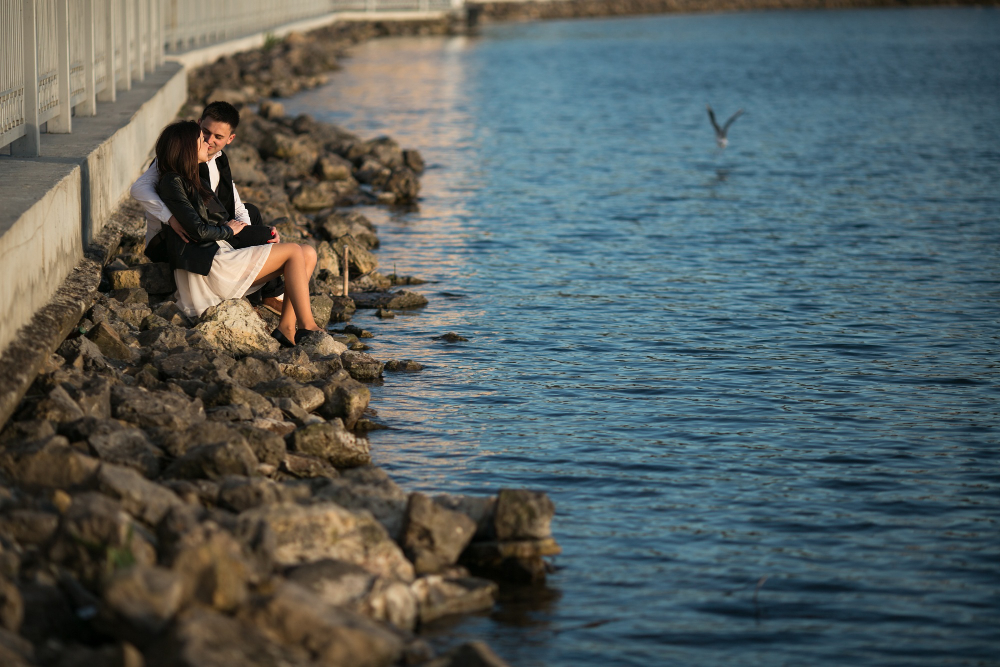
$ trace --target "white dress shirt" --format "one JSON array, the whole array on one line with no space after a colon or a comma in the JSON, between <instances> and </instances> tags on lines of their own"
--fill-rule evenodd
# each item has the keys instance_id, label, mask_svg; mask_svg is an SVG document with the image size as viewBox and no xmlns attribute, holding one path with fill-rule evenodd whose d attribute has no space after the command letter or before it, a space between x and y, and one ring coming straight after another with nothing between
<instances>
[{"instance_id":1,"label":"white dress shirt","mask_svg":"<svg viewBox=\"0 0 1000 667\"><path fill-rule=\"evenodd\" d=\"M156 191L160 176L155 159L150 166L130 188L130 194L145 210L147 223L146 238L147 242L160 231L163 224L167 223L172 214L163 202ZM235 206L235 219L250 225L250 217L238 193L234 182L233 191ZM210 158L207 164L209 172L211 188L215 191L218 186L220 178L219 170L216 160L222 152L221 151Z\"/></svg>"}]
</instances>

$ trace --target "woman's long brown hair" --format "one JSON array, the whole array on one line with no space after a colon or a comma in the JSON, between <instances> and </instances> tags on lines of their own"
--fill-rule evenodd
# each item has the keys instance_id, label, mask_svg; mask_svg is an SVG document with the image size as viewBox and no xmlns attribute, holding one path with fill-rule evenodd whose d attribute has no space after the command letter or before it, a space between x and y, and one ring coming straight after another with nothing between
<instances>
[{"instance_id":1,"label":"woman's long brown hair","mask_svg":"<svg viewBox=\"0 0 1000 667\"><path fill-rule=\"evenodd\" d=\"M209 197L213 194L202 183L199 173L199 165L197 148L198 138L203 131L196 121L177 121L167 126L161 133L155 145L155 151L158 170L160 174L175 172L187 181L203 198Z\"/></svg>"}]
</instances>

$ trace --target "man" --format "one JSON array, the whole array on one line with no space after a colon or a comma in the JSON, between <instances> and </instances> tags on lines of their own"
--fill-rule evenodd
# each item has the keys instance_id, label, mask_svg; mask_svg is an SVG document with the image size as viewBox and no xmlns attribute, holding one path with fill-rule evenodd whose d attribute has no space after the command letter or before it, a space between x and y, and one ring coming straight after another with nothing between
<instances>
[{"instance_id":1,"label":"man","mask_svg":"<svg viewBox=\"0 0 1000 667\"><path fill-rule=\"evenodd\" d=\"M228 158L222 149L233 142L239 121L239 111L232 105L223 101L215 101L206 106L199 121L205 141L209 148L210 161L199 166L202 180L208 183L226 209L231 219L238 220L247 224L263 224L262 217L258 208L251 204L243 204L233 181ZM155 160L147 170L131 187L130 193L145 209L147 222L146 239L147 243L159 232L163 224L168 224L184 242L190 242L182 227L157 194L156 187L160 177ZM280 277L267 283L257 292L248 296L252 303L261 304L275 312L280 314L284 289L283 281ZM275 229L274 243L280 240Z\"/></svg>"}]
</instances>

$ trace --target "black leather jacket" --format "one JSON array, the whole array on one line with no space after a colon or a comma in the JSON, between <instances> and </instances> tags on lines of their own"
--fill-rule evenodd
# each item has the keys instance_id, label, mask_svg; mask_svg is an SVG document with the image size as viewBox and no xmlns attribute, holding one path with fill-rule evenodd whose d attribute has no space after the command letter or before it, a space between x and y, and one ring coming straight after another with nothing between
<instances>
[{"instance_id":1,"label":"black leather jacket","mask_svg":"<svg viewBox=\"0 0 1000 667\"><path fill-rule=\"evenodd\" d=\"M180 224L190 239L191 243L185 243L169 226L165 226L167 254L172 269L181 269L202 275L208 275L215 255L219 247L216 241L232 239L234 233L227 223L229 219L228 213L222 205L214 199L207 205L199 194L178 173L168 172L161 175L157 188L159 196Z\"/></svg>"}]
</instances>

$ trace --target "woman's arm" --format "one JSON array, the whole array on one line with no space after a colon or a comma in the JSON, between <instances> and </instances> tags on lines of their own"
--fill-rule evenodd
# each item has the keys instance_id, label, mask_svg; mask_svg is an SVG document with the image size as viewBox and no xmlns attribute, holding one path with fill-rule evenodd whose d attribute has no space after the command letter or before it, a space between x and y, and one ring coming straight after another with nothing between
<instances>
[{"instance_id":1,"label":"woman's arm","mask_svg":"<svg viewBox=\"0 0 1000 667\"><path fill-rule=\"evenodd\" d=\"M195 242L230 239L234 234L233 230L227 225L217 226L202 218L196 206L189 197L184 185L184 181L180 175L171 172L162 175L157 189L160 197L180 224L188 236Z\"/></svg>"}]
</instances>

